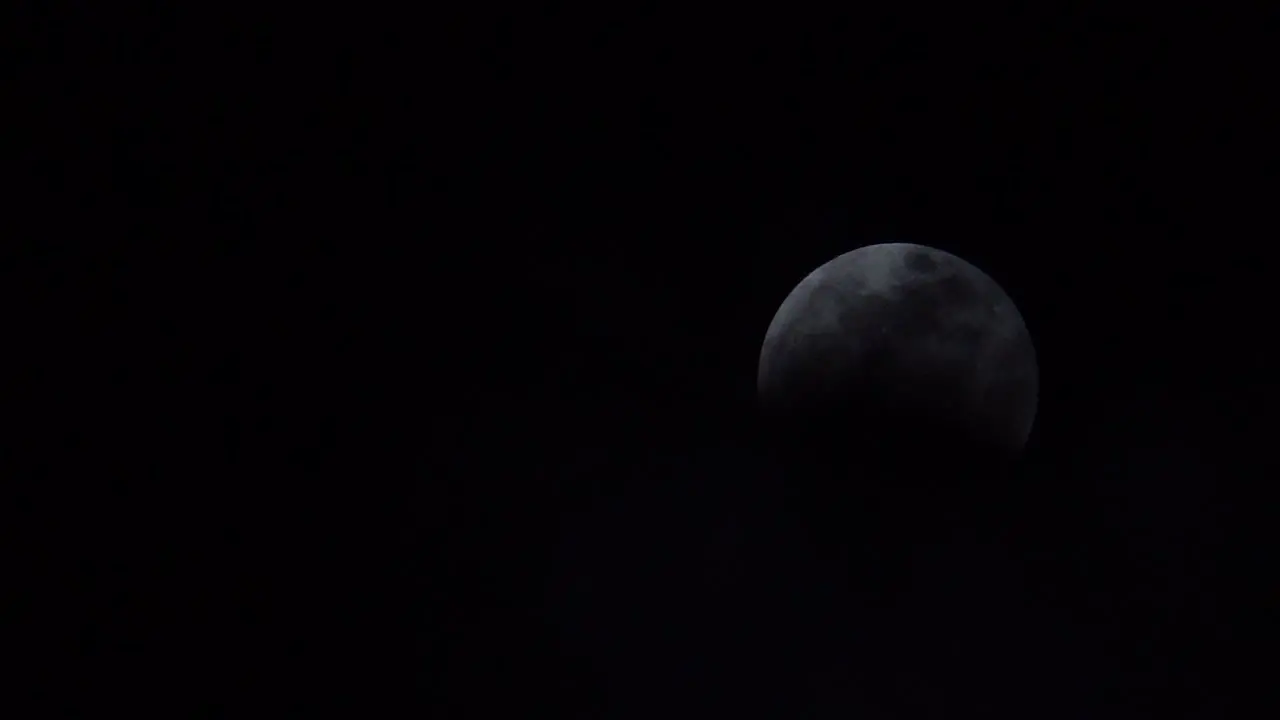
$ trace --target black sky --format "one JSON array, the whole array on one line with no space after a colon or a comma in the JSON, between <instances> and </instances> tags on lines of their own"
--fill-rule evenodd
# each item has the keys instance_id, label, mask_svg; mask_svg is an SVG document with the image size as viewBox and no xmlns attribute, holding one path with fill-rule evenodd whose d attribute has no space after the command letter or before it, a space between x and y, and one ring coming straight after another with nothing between
<instances>
[{"instance_id":1,"label":"black sky","mask_svg":"<svg viewBox=\"0 0 1280 720\"><path fill-rule=\"evenodd\" d=\"M1035 33L931 29L885 35L814 26L769 36L708 29L680 39L599 28L568 31L502 68L503 111L494 121L491 156L465 175L480 191L476 239L519 246L485 269L492 284L529 300L494 325L460 318L458 333L506 351L485 361L483 426L513 454L473 466L458 521L470 543L459 577L492 584L493 616L474 607L452 635L464 658L449 679L511 677L537 701L605 718L691 712L823 717L859 710L875 717L951 716L965 711L1067 717L1131 717L1173 707L1227 713L1237 636L1251 631L1238 603L1242 509L1255 494L1268 343L1253 330L1264 295L1256 187L1238 100L1218 83L1223 73L1173 29L1101 25ZM1035 338L1042 369L1041 410L1025 462L1004 492L912 526L873 506L846 509L848 525L871 528L846 545L816 531L812 505L788 503L786 486L813 468L769 466L752 410L755 365L764 329L789 289L816 266L860 244L915 241L952 251L988 270L1015 298ZM495 662L516 635L531 638L523 653Z\"/></svg>"},{"instance_id":2,"label":"black sky","mask_svg":"<svg viewBox=\"0 0 1280 720\"><path fill-rule=\"evenodd\" d=\"M91 20L33 36L59 91L41 132L56 139L57 158L32 152L29 185L59 196L40 246L13 255L35 295L27 324L42 338L21 393L37 398L53 464L31 477L61 477L75 508L49 527L68 587L113 603L70 603L57 632L104 668L136 655L207 649L232 669L188 676L190 694L325 696L365 713L433 708L449 718L511 713L569 718L710 717L1147 717L1176 707L1202 718L1238 715L1266 576L1267 410L1271 405L1270 150L1247 25L1146 18L952 17L906 24L856 19L585 17L535 12L499 14L437 40L390 21L313 19L329 31L306 41L292 19L152 18L174 33L104 32ZM943 496L860 490L857 456L795 464L776 454L754 413L755 365L765 329L782 299L811 269L857 246L893 240L933 245L978 264L1013 296L1035 339L1041 370L1040 410L1025 458L995 484L937 458ZM102 504L165 509L98 532ZM75 253L56 241L108 226L116 242ZM68 446L101 448L92 473L75 472ZM195 577L179 591L152 592L159 570ZM169 629L138 634L142 616Z\"/></svg>"}]
</instances>

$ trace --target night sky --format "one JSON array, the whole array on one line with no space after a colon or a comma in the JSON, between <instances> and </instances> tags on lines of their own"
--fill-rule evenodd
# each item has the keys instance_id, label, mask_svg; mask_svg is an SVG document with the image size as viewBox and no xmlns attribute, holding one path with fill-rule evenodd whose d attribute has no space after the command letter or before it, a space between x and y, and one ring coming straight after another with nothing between
<instances>
[{"instance_id":1,"label":"night sky","mask_svg":"<svg viewBox=\"0 0 1280 720\"><path fill-rule=\"evenodd\" d=\"M59 488L41 532L64 599L46 648L85 648L87 691L48 697L128 696L147 672L120 683L99 672L162 656L165 686L233 708L235 697L284 696L281 714L307 699L363 716L621 718L1252 717L1253 660L1271 569L1272 272L1268 121L1251 82L1253 44L1197 21L954 17L919 23L762 17L578 17L533 11L495 16L428 40L404 23L327 17L334 31L300 39L293 17L222 25L194 16L179 23L191 36L102 32L96 20L66 25L42 51L57 69L76 56L88 70L60 75L58 104L41 131L58 136L59 158L30 153L29 184L60 197L42 237L77 238L87 226L113 240L76 253L53 241L13 253L14 267L43 294L20 298L36 342L18 394L35 400L27 431L51 430L34 486ZM876 242L920 242L958 255L989 273L1017 303L1037 346L1041 384L1038 416L1025 454L1014 464L978 467L954 447L902 447L929 459L927 477L865 466L857 452L805 456L782 449L755 412L756 364L766 328L786 294L812 269L851 249ZM221 669L182 674L187 652Z\"/></svg>"},{"instance_id":2,"label":"night sky","mask_svg":"<svg viewBox=\"0 0 1280 720\"><path fill-rule=\"evenodd\" d=\"M1251 585L1248 519L1263 495L1259 450L1269 351L1259 328L1265 272L1247 155L1225 128L1236 122L1199 55L1117 30L1081 29L1020 38L970 28L965 43L930 32L879 37L811 26L776 46L718 32L652 45L639 33L605 41L605 30L555 40L504 68L502 87L516 98L495 121L492 156L468 177L480 191L474 239L520 246L485 267L490 289L515 290L517 307L458 330L485 351L477 454L462 462L453 582L480 590L448 634L457 654L445 684L517 688L522 701L574 717L732 716L749 717L1140 717L1177 709L1198 717L1232 715L1247 662L1238 656L1254 621L1241 606ZM858 457L778 461L753 411L755 371L764 331L784 296L813 268L860 245L897 240L937 246L980 265L1014 297L1035 339L1041 366L1040 412L1023 462L998 482L938 457L943 495L883 502L859 491ZM471 698L472 709L512 698Z\"/></svg>"}]
</instances>

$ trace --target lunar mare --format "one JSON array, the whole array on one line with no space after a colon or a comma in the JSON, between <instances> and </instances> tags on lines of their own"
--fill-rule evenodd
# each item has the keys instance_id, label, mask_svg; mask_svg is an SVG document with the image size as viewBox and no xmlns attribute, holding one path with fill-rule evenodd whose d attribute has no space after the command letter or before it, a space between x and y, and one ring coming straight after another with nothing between
<instances>
[{"instance_id":1,"label":"lunar mare","mask_svg":"<svg viewBox=\"0 0 1280 720\"><path fill-rule=\"evenodd\" d=\"M797 285L780 306L766 332L758 368L758 393L764 409L812 418L856 416L873 423L876 416L900 424L951 428L976 440L1014 450L1021 450L1030 432L1037 407L1038 373L1034 347L1020 312L1002 288L987 274L952 254L922 245L894 243L867 246L842 255L814 270Z\"/></svg>"}]
</instances>

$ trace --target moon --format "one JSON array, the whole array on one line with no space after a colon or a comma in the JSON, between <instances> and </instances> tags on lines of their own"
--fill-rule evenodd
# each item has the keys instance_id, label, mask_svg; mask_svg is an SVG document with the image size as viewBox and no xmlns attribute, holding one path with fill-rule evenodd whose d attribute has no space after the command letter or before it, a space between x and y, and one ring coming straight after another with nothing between
<instances>
[{"instance_id":1,"label":"moon","mask_svg":"<svg viewBox=\"0 0 1280 720\"><path fill-rule=\"evenodd\" d=\"M887 243L863 247L836 257L807 275L782 302L767 330L760 355L757 380L758 399L768 418L782 421L777 427L812 438L835 435L864 449L920 457L938 451L936 443L1018 455L1028 439L1037 412L1039 375L1034 344L1015 303L991 277L961 258L938 249L910 243Z\"/></svg>"}]
</instances>

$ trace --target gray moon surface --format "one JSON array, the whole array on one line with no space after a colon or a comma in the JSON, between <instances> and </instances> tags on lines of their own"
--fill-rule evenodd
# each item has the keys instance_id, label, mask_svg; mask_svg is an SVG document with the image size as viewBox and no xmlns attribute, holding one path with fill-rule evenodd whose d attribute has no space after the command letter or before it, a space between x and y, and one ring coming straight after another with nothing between
<instances>
[{"instance_id":1,"label":"gray moon surface","mask_svg":"<svg viewBox=\"0 0 1280 720\"><path fill-rule=\"evenodd\" d=\"M992 278L965 260L934 248L906 242L865 246L839 256L811 272L787 296L768 326L760 356L757 380L759 400L766 411L819 423L855 417L862 427L896 427L909 434L914 426L1017 453L1025 446L1037 412L1039 375L1035 347L1022 317L1012 300Z\"/></svg>"}]
</instances>

